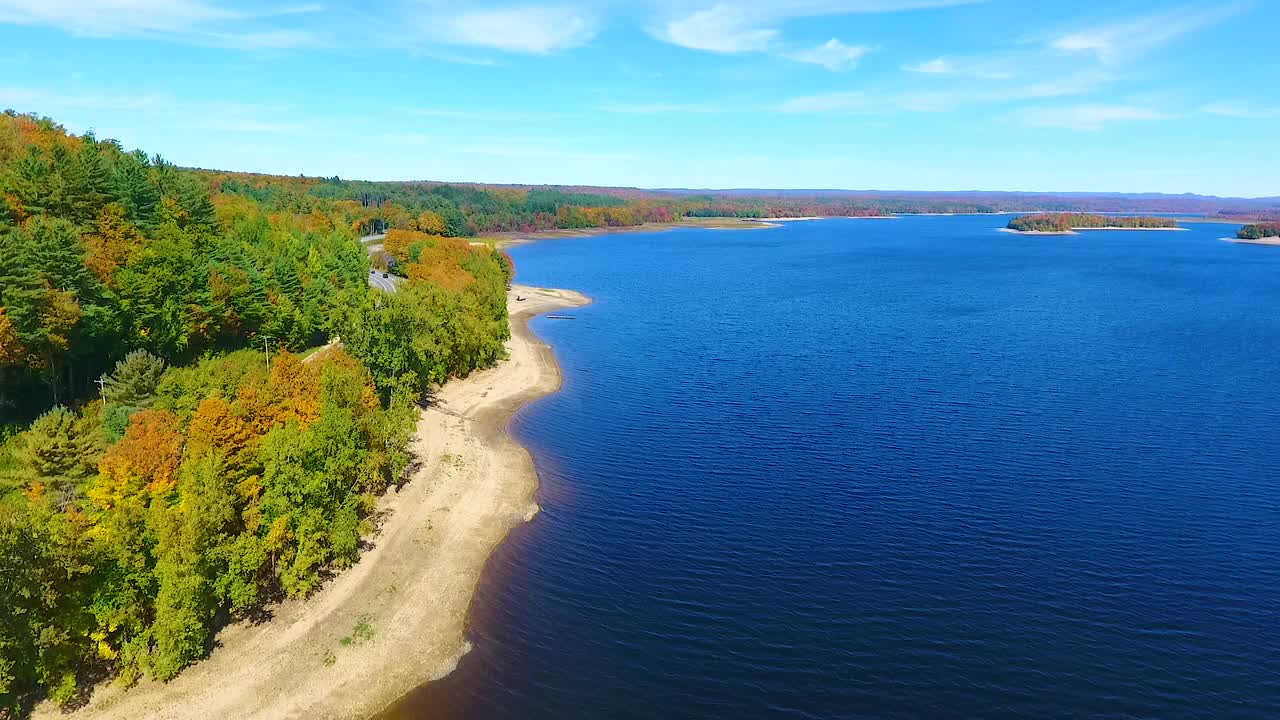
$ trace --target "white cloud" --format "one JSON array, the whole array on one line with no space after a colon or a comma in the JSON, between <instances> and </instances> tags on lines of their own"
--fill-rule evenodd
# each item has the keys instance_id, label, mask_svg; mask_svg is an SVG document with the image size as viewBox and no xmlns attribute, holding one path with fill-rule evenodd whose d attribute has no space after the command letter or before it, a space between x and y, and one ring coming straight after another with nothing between
<instances>
[{"instance_id":1,"label":"white cloud","mask_svg":"<svg viewBox=\"0 0 1280 720\"><path fill-rule=\"evenodd\" d=\"M261 21L272 18L316 13L324 9L313 5L245 10L234 9L195 0L0 0L0 23L54 27L84 37L110 37L122 35L156 35L193 43L246 49L287 48L317 45L318 39L306 31L295 29L277 29L264 27Z\"/></svg>"},{"instance_id":2,"label":"white cloud","mask_svg":"<svg viewBox=\"0 0 1280 720\"><path fill-rule=\"evenodd\" d=\"M883 13L971 4L982 0L795 0L788 2L773 0L724 0L708 6L704 4L690 11L689 3L667 1L669 13L654 33L662 40L686 48L729 54L771 50L781 36L780 25L791 19L873 13Z\"/></svg>"},{"instance_id":3,"label":"white cloud","mask_svg":"<svg viewBox=\"0 0 1280 720\"><path fill-rule=\"evenodd\" d=\"M1009 117L1017 123L1033 127L1063 128L1078 131L1098 131L1110 124L1120 122L1157 121L1176 117L1168 113L1152 108L1121 104L1081 104L1070 106L1035 108L1029 108L1013 112Z\"/></svg>"},{"instance_id":4,"label":"white cloud","mask_svg":"<svg viewBox=\"0 0 1280 720\"><path fill-rule=\"evenodd\" d=\"M429 24L429 31L436 40L451 44L490 48L507 52L543 55L580 46L589 41L596 34L596 20L587 13L570 8L525 6L463 12L441 18L435 16L423 19Z\"/></svg>"},{"instance_id":5,"label":"white cloud","mask_svg":"<svg viewBox=\"0 0 1280 720\"><path fill-rule=\"evenodd\" d=\"M832 71L838 71L855 67L859 60L874 49L868 46L849 46L834 38L826 43L813 48L788 54L787 57L795 61L820 65Z\"/></svg>"},{"instance_id":6,"label":"white cloud","mask_svg":"<svg viewBox=\"0 0 1280 720\"><path fill-rule=\"evenodd\" d=\"M938 57L933 59L903 65L902 70L913 73L940 76L964 76L990 80L1003 80L1012 78L1014 74L1008 66L1013 63L1005 59L957 59L946 57Z\"/></svg>"},{"instance_id":7,"label":"white cloud","mask_svg":"<svg viewBox=\"0 0 1280 720\"><path fill-rule=\"evenodd\" d=\"M662 39L670 43L687 48L728 54L766 50L779 34L777 29L753 27L753 18L731 5L723 3L668 22L661 34Z\"/></svg>"},{"instance_id":8,"label":"white cloud","mask_svg":"<svg viewBox=\"0 0 1280 720\"><path fill-rule=\"evenodd\" d=\"M926 74L949 75L958 74L959 71L952 61L944 57L939 57L934 59L905 65L901 68L905 71Z\"/></svg>"},{"instance_id":9,"label":"white cloud","mask_svg":"<svg viewBox=\"0 0 1280 720\"><path fill-rule=\"evenodd\" d=\"M345 126L310 118L302 120L289 119L285 108L271 105L215 100L185 100L166 93L97 91L85 92L56 92L43 89L22 87L0 87L0 108L10 108L20 111L33 111L58 117L91 114L95 117L109 117L113 115L142 115L177 126L221 132L252 134L322 134Z\"/></svg>"},{"instance_id":10,"label":"white cloud","mask_svg":"<svg viewBox=\"0 0 1280 720\"><path fill-rule=\"evenodd\" d=\"M236 19L240 14L193 0L0 0L0 22L16 24L54 26L80 35L97 36L145 32L168 32L185 31L206 23Z\"/></svg>"},{"instance_id":11,"label":"white cloud","mask_svg":"<svg viewBox=\"0 0 1280 720\"><path fill-rule=\"evenodd\" d=\"M1241 119L1266 119L1280 117L1280 107L1273 107L1261 106L1247 102L1220 101L1207 104L1200 108L1200 112L1208 114Z\"/></svg>"},{"instance_id":12,"label":"white cloud","mask_svg":"<svg viewBox=\"0 0 1280 720\"><path fill-rule=\"evenodd\" d=\"M320 40L313 33L297 30L275 30L262 32L232 33L207 33L209 44L232 48L248 50L265 49L288 49L320 46Z\"/></svg>"},{"instance_id":13,"label":"white cloud","mask_svg":"<svg viewBox=\"0 0 1280 720\"><path fill-rule=\"evenodd\" d=\"M1141 55L1166 44L1182 36L1231 18L1250 9L1254 3L1245 2L1214 6L1191 5L1148 16L1128 19L1060 35L1051 39L1048 44L1053 49L1070 53L1085 53L1094 55L1103 62L1113 62Z\"/></svg>"},{"instance_id":14,"label":"white cloud","mask_svg":"<svg viewBox=\"0 0 1280 720\"><path fill-rule=\"evenodd\" d=\"M1109 80L1108 76L1092 71L1085 71L1035 83L991 85L986 83L949 87L945 89L905 90L896 89L878 93L868 91L838 92L797 97L786 100L774 107L776 111L788 113L827 113L874 114L904 111L926 113L946 112L967 106L1009 103L1023 100L1055 98L1087 94Z\"/></svg>"}]
</instances>

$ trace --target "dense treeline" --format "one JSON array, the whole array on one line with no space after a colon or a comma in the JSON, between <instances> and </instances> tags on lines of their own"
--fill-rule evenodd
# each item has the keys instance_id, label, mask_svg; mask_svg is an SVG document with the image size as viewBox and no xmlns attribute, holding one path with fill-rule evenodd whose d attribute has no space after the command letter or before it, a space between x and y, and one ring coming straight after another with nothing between
<instances>
[{"instance_id":1,"label":"dense treeline","mask_svg":"<svg viewBox=\"0 0 1280 720\"><path fill-rule=\"evenodd\" d=\"M329 178L295 178L274 176L209 173L204 173L221 193L245 196L275 212L310 212L317 207L341 209L349 217L352 229L362 234L384 232L392 228L456 237L474 236L479 233L514 231L530 232L556 229L633 226L648 223L673 221L679 209L667 199L632 200L601 193L568 192L555 188L536 188L525 190L430 183L380 183Z\"/></svg>"},{"instance_id":2,"label":"dense treeline","mask_svg":"<svg viewBox=\"0 0 1280 720\"><path fill-rule=\"evenodd\" d=\"M83 680L113 671L127 685L144 673L166 680L208 651L214 629L228 617L253 612L275 597L307 594L318 585L325 570L351 565L376 497L407 465L403 448L413 415L412 396L398 392L384 410L369 372L343 350L332 349L312 363L287 353L275 357L268 372L260 352L240 351L181 368L164 368L161 360L143 350L126 357L110 377L102 398L76 411L57 406L11 442L6 496L0 507L0 600L6 609L0 636L0 696L11 706L37 687L61 703L74 697Z\"/></svg>"},{"instance_id":3,"label":"dense treeline","mask_svg":"<svg viewBox=\"0 0 1280 720\"><path fill-rule=\"evenodd\" d=\"M1025 232L1067 232L1078 229L1119 228L1150 229L1160 229L1175 228L1179 226L1175 219L1167 218L1134 216L1128 217L1075 213L1048 213L1016 217L1010 220L1007 226L1010 229Z\"/></svg>"},{"instance_id":4,"label":"dense treeline","mask_svg":"<svg viewBox=\"0 0 1280 720\"><path fill-rule=\"evenodd\" d=\"M0 292L0 418L30 417L42 408L88 394L97 378L130 350L146 349L170 361L189 360L208 350L237 347L263 335L288 348L299 348L322 341L334 330L335 311L366 292L366 256L339 215L270 216L251 203L212 197L201 178L141 152L126 152L113 142L72 136L47 119L8 114L0 117Z\"/></svg>"},{"instance_id":5,"label":"dense treeline","mask_svg":"<svg viewBox=\"0 0 1280 720\"><path fill-rule=\"evenodd\" d=\"M684 217L858 217L898 214L947 214L1017 212L1069 212L1180 213L1233 216L1246 214L1263 221L1280 209L1276 198L1251 200L1189 196L1072 193L922 192L731 190L727 191L645 190L634 188L513 186L419 182L368 182L326 178L293 177L205 172L206 177L225 193L243 194L277 211L300 212L330 199L346 211L356 230L364 234L395 228L458 237L497 232L631 226L645 223L668 222Z\"/></svg>"},{"instance_id":6,"label":"dense treeline","mask_svg":"<svg viewBox=\"0 0 1280 720\"><path fill-rule=\"evenodd\" d=\"M1246 225L1237 231L1237 238L1254 240L1259 239L1280 236L1280 222L1263 222Z\"/></svg>"},{"instance_id":7,"label":"dense treeline","mask_svg":"<svg viewBox=\"0 0 1280 720\"><path fill-rule=\"evenodd\" d=\"M505 294L511 264L488 247L447 238L446 215L423 209L399 267L409 280L391 295L368 287L369 258L355 236L372 205L316 196L291 204L278 195L217 191L209 177L87 135L75 137L47 119L10 113L0 116L0 608L0 718L44 696L65 704L99 678L114 676L126 686L144 674L167 680L207 652L220 625L261 611L278 598L309 594L329 572L354 563L378 493L401 478L418 399L424 388L498 360L508 333Z\"/></svg>"}]
</instances>

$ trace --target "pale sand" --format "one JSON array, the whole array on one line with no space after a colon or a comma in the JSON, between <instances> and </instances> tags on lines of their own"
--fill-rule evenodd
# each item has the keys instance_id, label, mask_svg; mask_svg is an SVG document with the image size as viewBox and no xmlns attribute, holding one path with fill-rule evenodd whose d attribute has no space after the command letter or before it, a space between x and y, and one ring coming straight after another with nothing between
<instances>
[{"instance_id":1,"label":"pale sand","mask_svg":"<svg viewBox=\"0 0 1280 720\"><path fill-rule=\"evenodd\" d=\"M67 715L46 703L35 712L36 718L105 719L166 718L367 718L425 681L449 674L469 647L464 636L466 617L485 561L513 527L531 519L538 509L533 499L538 480L529 454L504 431L511 416L521 405L558 389L562 379L552 350L526 327L530 316L590 302L576 292L516 286L508 296L513 337L507 344L509 358L495 367L446 384L420 419L412 445L418 465L407 485L384 496L379 508L385 520L355 567L341 573L306 601L290 601L274 608L274 619L256 627L242 622L222 630L213 653L166 685L148 680L125 692L114 686L99 687L88 706ZM344 646L339 643L363 619L374 633L372 639Z\"/></svg>"},{"instance_id":2,"label":"pale sand","mask_svg":"<svg viewBox=\"0 0 1280 720\"><path fill-rule=\"evenodd\" d=\"M1022 231L1006 227L1004 228L999 228L999 232L1021 235L1037 235L1052 236L1075 235L1079 233L1071 230L1059 231Z\"/></svg>"},{"instance_id":3,"label":"pale sand","mask_svg":"<svg viewBox=\"0 0 1280 720\"><path fill-rule=\"evenodd\" d=\"M771 223L782 222L796 222L811 221L828 219L822 216L805 216L801 217L781 217L751 218L742 218L749 222Z\"/></svg>"},{"instance_id":4,"label":"pale sand","mask_svg":"<svg viewBox=\"0 0 1280 720\"><path fill-rule=\"evenodd\" d=\"M1274 236L1256 239L1228 238L1221 238L1225 241L1242 244L1250 244L1265 245L1280 246L1280 237Z\"/></svg>"},{"instance_id":5,"label":"pale sand","mask_svg":"<svg viewBox=\"0 0 1280 720\"><path fill-rule=\"evenodd\" d=\"M1075 235L1086 232L1101 231L1156 231L1160 232L1177 231L1186 231L1189 229L1180 227L1160 228L1134 228L1107 226L1108 227L1084 228L1074 228L1070 230L1062 231L1022 231L1009 228L1000 228L1000 232L1023 235Z\"/></svg>"}]
</instances>

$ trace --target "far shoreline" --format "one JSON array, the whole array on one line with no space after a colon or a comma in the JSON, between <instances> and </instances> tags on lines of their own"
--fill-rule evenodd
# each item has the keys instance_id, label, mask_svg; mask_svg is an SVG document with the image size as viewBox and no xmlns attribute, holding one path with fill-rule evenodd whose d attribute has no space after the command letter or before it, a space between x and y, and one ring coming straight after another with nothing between
<instances>
[{"instance_id":1,"label":"far shoreline","mask_svg":"<svg viewBox=\"0 0 1280 720\"><path fill-rule=\"evenodd\" d=\"M531 231L507 231L488 233L472 239L477 242L492 240L499 249L546 240L591 237L614 234L660 232L683 229L724 230L757 230L781 227L785 223L844 219L853 220L894 220L913 215L905 213L886 215L778 217L754 218L720 217L698 218L692 217L670 222L651 223L629 226L610 226L586 228L571 228ZM990 213L977 213L984 216Z\"/></svg>"},{"instance_id":2,"label":"far shoreline","mask_svg":"<svg viewBox=\"0 0 1280 720\"><path fill-rule=\"evenodd\" d=\"M688 218L678 221L659 223L650 223L628 226L610 226L586 228L572 228L530 231L508 231L488 233L474 239L478 241L493 240L499 249L536 242L544 240L578 238L617 234L656 232L685 229L732 230L757 230L780 227L772 221L763 221L755 219L727 218Z\"/></svg>"}]
</instances>

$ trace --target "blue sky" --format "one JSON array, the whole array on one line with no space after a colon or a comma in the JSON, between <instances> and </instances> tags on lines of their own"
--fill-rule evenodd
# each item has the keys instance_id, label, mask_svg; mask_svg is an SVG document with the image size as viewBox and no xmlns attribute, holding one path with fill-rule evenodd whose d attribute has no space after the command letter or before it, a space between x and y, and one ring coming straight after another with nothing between
<instances>
[{"instance_id":1,"label":"blue sky","mask_svg":"<svg viewBox=\"0 0 1280 720\"><path fill-rule=\"evenodd\" d=\"M1280 56L1274 51L1280 1L1254 0L1190 3L991 0L683 0L534 0L510 2L243 0L0 0L0 106L50 115L78 133L87 129L189 166L359 178L679 187L736 187L949 190L969 189L1192 192L1247 196L1280 195Z\"/></svg>"}]
</instances>

